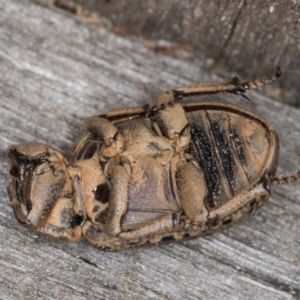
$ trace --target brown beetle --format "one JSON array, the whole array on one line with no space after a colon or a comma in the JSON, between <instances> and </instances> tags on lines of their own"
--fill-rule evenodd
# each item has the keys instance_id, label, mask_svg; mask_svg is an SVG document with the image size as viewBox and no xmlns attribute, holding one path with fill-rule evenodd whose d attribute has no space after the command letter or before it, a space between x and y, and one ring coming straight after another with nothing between
<instances>
[{"instance_id":1,"label":"brown beetle","mask_svg":"<svg viewBox=\"0 0 300 300\"><path fill-rule=\"evenodd\" d=\"M279 67L276 76L253 81L242 82L236 77L224 83L201 84L188 86L161 94L152 108L148 106L111 111L104 115L87 118L84 124L84 133L77 143L73 156L68 162L62 154L45 144L28 143L9 147L8 152L11 163L12 180L8 189L15 215L20 222L31 226L43 233L76 241L83 236L93 245L108 250L120 250L144 244L204 236L218 232L233 225L251 215L269 199L273 186L296 181L300 176L300 171L294 175L276 176L279 145L277 135L265 119L245 109L233 105L210 102L180 104L179 100L188 96L223 92L237 94L244 97L247 90L266 86L281 75Z\"/></svg>"}]
</instances>

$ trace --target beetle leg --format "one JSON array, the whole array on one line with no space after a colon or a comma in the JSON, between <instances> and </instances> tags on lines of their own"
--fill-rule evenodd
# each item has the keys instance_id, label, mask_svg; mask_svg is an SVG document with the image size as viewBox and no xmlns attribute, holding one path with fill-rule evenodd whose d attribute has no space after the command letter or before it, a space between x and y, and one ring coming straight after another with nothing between
<instances>
[{"instance_id":1,"label":"beetle leg","mask_svg":"<svg viewBox=\"0 0 300 300\"><path fill-rule=\"evenodd\" d=\"M119 250L122 248L120 238L117 236L112 236L106 232L103 226L101 225L96 224L90 221L86 221L83 226L82 229L82 233L85 238L93 245L97 247L99 247L105 250ZM116 247L112 246L112 244L116 244Z\"/></svg>"},{"instance_id":2,"label":"beetle leg","mask_svg":"<svg viewBox=\"0 0 300 300\"><path fill-rule=\"evenodd\" d=\"M182 211L169 214L157 220L151 221L139 228L123 232L119 234L119 237L123 239L130 240L138 239L143 237L157 234L158 232L171 233L180 229L184 229L191 228L191 224L189 219L182 215Z\"/></svg>"},{"instance_id":3,"label":"beetle leg","mask_svg":"<svg viewBox=\"0 0 300 300\"><path fill-rule=\"evenodd\" d=\"M156 243L161 240L161 236L157 236L157 232L164 232L164 234L172 234L179 229L184 230L191 228L189 223L185 216L182 216L182 212L180 211L173 214L169 214L157 220L148 223L139 228L123 232L122 232L117 236L112 236L107 233L102 226L97 225L89 221L86 221L83 227L82 231L85 238L92 244L98 247L102 248L106 250L120 250L131 247L144 244L151 239L151 243Z\"/></svg>"},{"instance_id":4,"label":"beetle leg","mask_svg":"<svg viewBox=\"0 0 300 300\"><path fill-rule=\"evenodd\" d=\"M176 175L178 191L182 209L187 217L194 224L200 225L206 223L208 219L208 211L205 205L205 199L208 195L208 191L204 174L201 170L197 162L191 155L185 154L185 158L178 165Z\"/></svg>"},{"instance_id":5,"label":"beetle leg","mask_svg":"<svg viewBox=\"0 0 300 300\"><path fill-rule=\"evenodd\" d=\"M122 156L121 157L113 159L108 164L106 173L110 177L111 187L111 191L109 200L109 204L106 223L106 232L114 236L118 235L121 231L121 219L125 214L127 210L128 206L128 185L130 178L131 173L131 169L129 160L126 157Z\"/></svg>"},{"instance_id":6,"label":"beetle leg","mask_svg":"<svg viewBox=\"0 0 300 300\"><path fill-rule=\"evenodd\" d=\"M239 209L249 209L247 208L256 198L256 201L259 201L265 197L266 200L270 197L270 193L268 189L266 189L264 181L253 188L246 192L240 195L238 195L233 198L228 202L221 206L215 210L214 211L217 215L219 220L226 220L226 218L231 217L231 215L236 213L237 217L241 217L239 213L238 212ZM246 212L245 214L244 212L243 217L247 216ZM251 212L251 213L255 211L256 210L252 211Z\"/></svg>"},{"instance_id":7,"label":"beetle leg","mask_svg":"<svg viewBox=\"0 0 300 300\"><path fill-rule=\"evenodd\" d=\"M192 96L199 95L213 94L223 92L235 94L240 95L245 98L249 100L245 94L247 90L259 89L269 85L279 77L283 74L278 66L276 74L270 77L265 77L261 79L252 80L243 82L236 76L230 80L226 82L220 83L203 83L186 86L179 88L165 94L171 99L172 98L175 102L180 100L186 97Z\"/></svg>"},{"instance_id":8,"label":"beetle leg","mask_svg":"<svg viewBox=\"0 0 300 300\"><path fill-rule=\"evenodd\" d=\"M103 145L100 151L100 160L106 161L113 157L114 157L121 153L124 149L124 141L123 137L115 126L111 122L104 118L96 116L92 116L85 120L84 125L85 130L99 138L103 141Z\"/></svg>"}]
</instances>

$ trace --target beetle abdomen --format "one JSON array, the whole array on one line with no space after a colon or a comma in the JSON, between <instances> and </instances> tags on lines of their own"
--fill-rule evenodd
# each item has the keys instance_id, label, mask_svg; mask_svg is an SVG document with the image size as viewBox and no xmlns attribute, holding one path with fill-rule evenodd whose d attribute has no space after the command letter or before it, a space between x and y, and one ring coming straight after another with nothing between
<instances>
[{"instance_id":1,"label":"beetle abdomen","mask_svg":"<svg viewBox=\"0 0 300 300\"><path fill-rule=\"evenodd\" d=\"M247 111L238 111L229 105L203 104L198 109L191 106L185 107L190 122L192 133L192 141L189 150L198 161L205 174L209 195L206 200L207 207L211 209L218 207L230 200L234 196L258 181L266 170L272 172L277 163L274 159L278 153L275 146L276 135L272 130L270 126L265 120L254 114Z\"/></svg>"}]
</instances>

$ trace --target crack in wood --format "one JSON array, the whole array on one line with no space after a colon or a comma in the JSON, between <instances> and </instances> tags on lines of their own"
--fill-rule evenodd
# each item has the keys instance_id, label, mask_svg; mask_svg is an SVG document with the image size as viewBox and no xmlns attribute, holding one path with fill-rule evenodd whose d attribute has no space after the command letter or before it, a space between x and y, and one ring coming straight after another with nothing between
<instances>
[{"instance_id":1,"label":"crack in wood","mask_svg":"<svg viewBox=\"0 0 300 300\"><path fill-rule=\"evenodd\" d=\"M240 4L239 5L238 11L235 18L232 23L231 29L226 39L220 49L212 65L209 69L212 71L219 63L223 57L225 51L229 43L232 39L238 23L238 21L240 17L243 10L247 3L247 0L242 0Z\"/></svg>"}]
</instances>

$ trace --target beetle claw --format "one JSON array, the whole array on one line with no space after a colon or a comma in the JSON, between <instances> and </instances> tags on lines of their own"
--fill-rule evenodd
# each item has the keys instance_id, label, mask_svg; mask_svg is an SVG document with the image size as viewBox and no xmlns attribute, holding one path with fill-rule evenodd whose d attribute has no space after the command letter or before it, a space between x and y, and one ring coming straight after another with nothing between
<instances>
[{"instance_id":1,"label":"beetle claw","mask_svg":"<svg viewBox=\"0 0 300 300\"><path fill-rule=\"evenodd\" d=\"M239 95L246 99L246 100L250 101L252 100L245 95L246 91L245 88L241 87L239 87L234 90L228 93L231 93Z\"/></svg>"}]
</instances>

